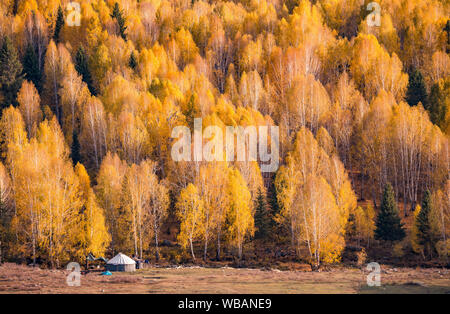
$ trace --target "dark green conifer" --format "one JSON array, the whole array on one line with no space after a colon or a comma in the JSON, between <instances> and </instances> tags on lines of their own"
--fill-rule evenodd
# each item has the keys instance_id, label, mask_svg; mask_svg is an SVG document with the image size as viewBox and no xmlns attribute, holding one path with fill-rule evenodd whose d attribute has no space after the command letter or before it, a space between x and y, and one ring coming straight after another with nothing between
<instances>
[{"instance_id":1,"label":"dark green conifer","mask_svg":"<svg viewBox=\"0 0 450 314\"><path fill-rule=\"evenodd\" d=\"M23 60L23 71L26 79L34 84L38 91L40 92L42 88L42 77L41 72L39 68L39 60L34 48L31 44L28 44L26 48Z\"/></svg>"},{"instance_id":2,"label":"dark green conifer","mask_svg":"<svg viewBox=\"0 0 450 314\"><path fill-rule=\"evenodd\" d=\"M78 132L74 130L73 135L71 149L71 158L74 166L75 165L81 160L80 153L80 145L78 137Z\"/></svg>"},{"instance_id":3,"label":"dark green conifer","mask_svg":"<svg viewBox=\"0 0 450 314\"><path fill-rule=\"evenodd\" d=\"M378 240L393 241L397 241L402 240L405 236L405 230L403 229L403 225L399 216L399 212L396 204L394 192L392 187L389 183L385 185L381 206L381 210L377 218L375 234L375 238Z\"/></svg>"},{"instance_id":4,"label":"dark green conifer","mask_svg":"<svg viewBox=\"0 0 450 314\"><path fill-rule=\"evenodd\" d=\"M61 30L64 25L65 21L64 20L64 14L62 9L60 5L58 8L57 15L57 19L56 19L54 31L53 38L56 43L59 43L60 39L60 34Z\"/></svg>"},{"instance_id":5,"label":"dark green conifer","mask_svg":"<svg viewBox=\"0 0 450 314\"><path fill-rule=\"evenodd\" d=\"M5 36L3 40L2 46L0 49L0 88L3 95L3 100L1 105L1 109L8 106L12 104L17 106L17 101L16 99L17 93L21 86L23 78L23 73L22 75L23 68L21 63L19 59L17 51L9 37Z\"/></svg>"},{"instance_id":6,"label":"dark green conifer","mask_svg":"<svg viewBox=\"0 0 450 314\"><path fill-rule=\"evenodd\" d=\"M132 68L134 70L136 69L138 64L136 55L135 55L134 51L133 51L130 56L129 60L129 64L130 68Z\"/></svg>"},{"instance_id":7,"label":"dark green conifer","mask_svg":"<svg viewBox=\"0 0 450 314\"><path fill-rule=\"evenodd\" d=\"M406 95L406 99L407 103L411 106L416 106L420 101L424 107L427 107L427 98L428 98L424 79L420 71L414 70L409 77L409 81Z\"/></svg>"},{"instance_id":8,"label":"dark green conifer","mask_svg":"<svg viewBox=\"0 0 450 314\"><path fill-rule=\"evenodd\" d=\"M121 37L125 40L126 40L126 34L125 32L127 28L127 26L125 26L126 20L126 19L123 14L123 12L124 11L120 10L119 4L116 2L114 5L113 11L111 15L112 18L115 18L118 24L119 29L119 33Z\"/></svg>"},{"instance_id":9,"label":"dark green conifer","mask_svg":"<svg viewBox=\"0 0 450 314\"><path fill-rule=\"evenodd\" d=\"M264 194L261 188L259 187L257 197L255 201L255 228L256 226L255 238L261 239L266 238L269 233L270 226L271 220L267 202Z\"/></svg>"},{"instance_id":10,"label":"dark green conifer","mask_svg":"<svg viewBox=\"0 0 450 314\"><path fill-rule=\"evenodd\" d=\"M445 93L450 90L450 81L443 83L442 89L439 83L435 83L431 88L431 90L427 107L424 108L429 112L430 119L432 122L442 128L445 122L445 117L448 109L446 101L446 97Z\"/></svg>"},{"instance_id":11,"label":"dark green conifer","mask_svg":"<svg viewBox=\"0 0 450 314\"><path fill-rule=\"evenodd\" d=\"M77 51L75 58L75 68L80 75L82 76L82 80L86 83L91 94L95 95L96 93L88 63L88 59L85 51L83 47L81 45Z\"/></svg>"},{"instance_id":12,"label":"dark green conifer","mask_svg":"<svg viewBox=\"0 0 450 314\"><path fill-rule=\"evenodd\" d=\"M424 248L425 252L431 256L434 245L434 240L429 217L432 209L431 194L427 189L424 194L419 214L418 214L415 222L417 228L418 234L417 234L419 242Z\"/></svg>"}]
</instances>

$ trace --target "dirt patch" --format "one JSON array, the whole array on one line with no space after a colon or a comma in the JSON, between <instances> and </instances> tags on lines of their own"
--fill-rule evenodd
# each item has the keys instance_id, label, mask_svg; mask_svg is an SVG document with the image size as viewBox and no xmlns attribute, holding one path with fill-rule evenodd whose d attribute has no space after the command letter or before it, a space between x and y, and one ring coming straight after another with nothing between
<instances>
[{"instance_id":1,"label":"dirt patch","mask_svg":"<svg viewBox=\"0 0 450 314\"><path fill-rule=\"evenodd\" d=\"M115 273L111 276L101 276L99 272L92 272L81 276L81 287L69 287L66 283L66 278L69 272L64 270L48 270L13 264L5 264L0 267L0 293L216 293L229 294L252 293L404 293L450 293L450 270L433 268L423 269L382 267L381 277L382 287L367 287L366 281L367 271L356 268L347 268L341 267L333 268L327 271L317 272L306 271L301 267L296 271L282 271L278 269L213 268L193 267L151 268L137 271L133 273Z\"/></svg>"}]
</instances>

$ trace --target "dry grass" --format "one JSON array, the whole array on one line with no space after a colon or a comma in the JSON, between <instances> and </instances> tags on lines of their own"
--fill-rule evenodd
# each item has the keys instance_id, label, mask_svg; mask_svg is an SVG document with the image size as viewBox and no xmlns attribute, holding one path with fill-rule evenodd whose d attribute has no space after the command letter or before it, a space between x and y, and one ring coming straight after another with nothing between
<instances>
[{"instance_id":1,"label":"dry grass","mask_svg":"<svg viewBox=\"0 0 450 314\"><path fill-rule=\"evenodd\" d=\"M90 273L81 277L81 287L69 287L66 283L67 270L47 270L12 264L5 264L0 267L0 293L219 293L228 294L251 293L437 293L450 293L450 271L441 269L382 268L382 288L370 288L366 286L366 273L360 269L342 268L335 268L325 272L288 271L249 269L184 267L178 268L152 268L131 273L113 273L113 276L101 276L97 273Z\"/></svg>"}]
</instances>

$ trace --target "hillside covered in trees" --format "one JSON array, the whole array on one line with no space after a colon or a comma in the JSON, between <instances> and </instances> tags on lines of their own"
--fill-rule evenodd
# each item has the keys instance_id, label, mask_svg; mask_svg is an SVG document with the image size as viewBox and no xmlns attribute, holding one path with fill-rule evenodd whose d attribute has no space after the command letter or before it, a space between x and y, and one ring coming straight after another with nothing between
<instances>
[{"instance_id":1,"label":"hillside covered in trees","mask_svg":"<svg viewBox=\"0 0 450 314\"><path fill-rule=\"evenodd\" d=\"M247 0L235 1L151 0L1 0L0 13L0 261L25 261L59 267L70 261L83 261L87 254L111 256L119 252L159 261L170 257L161 255L159 246L170 238L182 247L176 249L193 261L220 259L227 253L242 261L248 247L263 248L269 243L289 247L300 261L310 263L313 268L340 262L346 247L389 249L395 255L414 254L425 260L433 258L446 263L450 250L450 20L450 4L443 0L379 0L379 23L368 23L378 12L367 9L370 0ZM186 125L193 131L195 118L201 118L205 126L279 126L279 168L275 173L261 172L262 161L175 161L171 156L173 128Z\"/></svg>"}]
</instances>

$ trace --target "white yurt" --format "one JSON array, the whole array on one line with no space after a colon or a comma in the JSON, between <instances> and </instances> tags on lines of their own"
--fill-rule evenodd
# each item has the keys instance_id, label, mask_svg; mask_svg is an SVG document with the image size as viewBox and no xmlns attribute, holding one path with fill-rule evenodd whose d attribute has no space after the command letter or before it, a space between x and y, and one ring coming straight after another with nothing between
<instances>
[{"instance_id":1,"label":"white yurt","mask_svg":"<svg viewBox=\"0 0 450 314\"><path fill-rule=\"evenodd\" d=\"M107 262L106 267L107 270L112 271L123 271L128 272L135 271L136 269L136 263L134 260L127 256L121 253L117 254L117 255Z\"/></svg>"}]
</instances>

